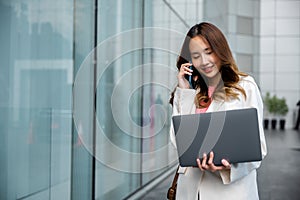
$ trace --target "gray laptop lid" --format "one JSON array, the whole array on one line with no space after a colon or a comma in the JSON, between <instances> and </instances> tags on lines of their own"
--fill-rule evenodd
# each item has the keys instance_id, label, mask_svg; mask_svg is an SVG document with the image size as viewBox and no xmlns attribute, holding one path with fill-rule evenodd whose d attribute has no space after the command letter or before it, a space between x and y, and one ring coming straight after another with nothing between
<instances>
[{"instance_id":1,"label":"gray laptop lid","mask_svg":"<svg viewBox=\"0 0 300 200\"><path fill-rule=\"evenodd\" d=\"M213 150L214 154L214 160L215 165L221 165L221 159L226 159L231 163L235 163L255 161L259 161L262 159L257 112L255 108L248 108L246 109L232 110L198 114L182 115L173 116L172 118L175 135L180 166L184 167L189 166L197 166L196 159L198 158L202 158L203 152L208 153Z\"/></svg>"}]
</instances>

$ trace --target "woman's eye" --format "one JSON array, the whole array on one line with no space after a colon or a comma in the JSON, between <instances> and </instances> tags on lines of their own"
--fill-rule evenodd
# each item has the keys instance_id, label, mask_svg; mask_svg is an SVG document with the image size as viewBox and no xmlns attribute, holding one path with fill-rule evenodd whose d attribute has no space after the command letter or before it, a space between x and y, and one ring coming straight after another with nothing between
<instances>
[{"instance_id":1,"label":"woman's eye","mask_svg":"<svg viewBox=\"0 0 300 200\"><path fill-rule=\"evenodd\" d=\"M209 55L213 53L214 52L210 51L205 54L208 54Z\"/></svg>"},{"instance_id":2,"label":"woman's eye","mask_svg":"<svg viewBox=\"0 0 300 200\"><path fill-rule=\"evenodd\" d=\"M195 56L197 57L193 57L193 59L197 59L201 56Z\"/></svg>"}]
</instances>

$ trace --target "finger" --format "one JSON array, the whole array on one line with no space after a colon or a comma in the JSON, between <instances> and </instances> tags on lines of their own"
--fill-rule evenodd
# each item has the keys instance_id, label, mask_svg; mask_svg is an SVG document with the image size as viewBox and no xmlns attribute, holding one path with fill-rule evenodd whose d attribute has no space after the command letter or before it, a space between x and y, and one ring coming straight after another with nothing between
<instances>
[{"instance_id":1,"label":"finger","mask_svg":"<svg viewBox=\"0 0 300 200\"><path fill-rule=\"evenodd\" d=\"M214 165L211 169L212 172L219 171L219 170L223 170L224 168L224 166L216 166Z\"/></svg>"},{"instance_id":2,"label":"finger","mask_svg":"<svg viewBox=\"0 0 300 200\"><path fill-rule=\"evenodd\" d=\"M191 69L187 66L183 66L181 70L182 72L183 73L188 75L192 75L193 70Z\"/></svg>"},{"instance_id":3,"label":"finger","mask_svg":"<svg viewBox=\"0 0 300 200\"><path fill-rule=\"evenodd\" d=\"M187 75L192 76L192 73L187 71L184 71L184 74Z\"/></svg>"},{"instance_id":4,"label":"finger","mask_svg":"<svg viewBox=\"0 0 300 200\"><path fill-rule=\"evenodd\" d=\"M210 171L214 172L221 169L219 168L221 167L216 166L213 162L214 154L213 152L210 152L210 155L208 163L210 168Z\"/></svg>"},{"instance_id":5,"label":"finger","mask_svg":"<svg viewBox=\"0 0 300 200\"><path fill-rule=\"evenodd\" d=\"M182 70L191 72L194 70L190 69L190 66L193 64L187 63L183 64L182 63L180 70Z\"/></svg>"},{"instance_id":6,"label":"finger","mask_svg":"<svg viewBox=\"0 0 300 200\"><path fill-rule=\"evenodd\" d=\"M192 76L192 72L185 71L184 73L187 75Z\"/></svg>"},{"instance_id":7,"label":"finger","mask_svg":"<svg viewBox=\"0 0 300 200\"><path fill-rule=\"evenodd\" d=\"M197 164L201 171L205 171L204 170L201 165L200 159L198 157L196 161L197 163Z\"/></svg>"},{"instance_id":8,"label":"finger","mask_svg":"<svg viewBox=\"0 0 300 200\"><path fill-rule=\"evenodd\" d=\"M231 168L231 164L225 159L222 159L221 161L222 163L226 169L230 169Z\"/></svg>"},{"instance_id":9,"label":"finger","mask_svg":"<svg viewBox=\"0 0 300 200\"><path fill-rule=\"evenodd\" d=\"M191 65L187 66L185 66L185 70L189 72L193 72L193 69L190 68Z\"/></svg>"},{"instance_id":10,"label":"finger","mask_svg":"<svg viewBox=\"0 0 300 200\"><path fill-rule=\"evenodd\" d=\"M214 153L212 152L210 152L208 163L208 165L213 165L213 163Z\"/></svg>"},{"instance_id":11,"label":"finger","mask_svg":"<svg viewBox=\"0 0 300 200\"><path fill-rule=\"evenodd\" d=\"M207 160L207 156L204 152L203 157L202 164L201 165L203 169L208 169Z\"/></svg>"},{"instance_id":12,"label":"finger","mask_svg":"<svg viewBox=\"0 0 300 200\"><path fill-rule=\"evenodd\" d=\"M181 67L185 67L188 66L188 67L193 65L190 63L185 63L181 65Z\"/></svg>"},{"instance_id":13,"label":"finger","mask_svg":"<svg viewBox=\"0 0 300 200\"><path fill-rule=\"evenodd\" d=\"M189 68L187 68L183 66L183 68L182 66L178 74L180 78L181 77L182 78L186 75L187 75L191 76L192 74L193 73L189 71L188 72Z\"/></svg>"}]
</instances>

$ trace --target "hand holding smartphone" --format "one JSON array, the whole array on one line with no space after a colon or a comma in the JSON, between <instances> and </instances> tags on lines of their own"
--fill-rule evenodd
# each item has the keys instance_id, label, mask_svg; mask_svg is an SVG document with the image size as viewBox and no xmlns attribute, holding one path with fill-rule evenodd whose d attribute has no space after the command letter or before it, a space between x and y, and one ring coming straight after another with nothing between
<instances>
[{"instance_id":1,"label":"hand holding smartphone","mask_svg":"<svg viewBox=\"0 0 300 200\"><path fill-rule=\"evenodd\" d=\"M189 67L192 71L193 69L193 71L192 75L185 75L185 77L188 81L190 85L190 88L194 89L195 88L193 76L194 76L196 68L192 65ZM191 62L190 62L191 64L193 63Z\"/></svg>"}]
</instances>

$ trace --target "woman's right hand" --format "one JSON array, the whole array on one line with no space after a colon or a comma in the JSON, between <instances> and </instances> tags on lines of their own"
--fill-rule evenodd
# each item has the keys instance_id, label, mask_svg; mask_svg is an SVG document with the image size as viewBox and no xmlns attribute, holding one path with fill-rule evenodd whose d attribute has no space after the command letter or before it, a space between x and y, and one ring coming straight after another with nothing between
<instances>
[{"instance_id":1,"label":"woman's right hand","mask_svg":"<svg viewBox=\"0 0 300 200\"><path fill-rule=\"evenodd\" d=\"M177 76L178 80L178 87L184 89L189 89L190 87L190 85L188 81L185 77L185 75L192 75L193 70L188 67L192 66L193 65L190 63L185 63L181 65L179 72Z\"/></svg>"}]
</instances>

